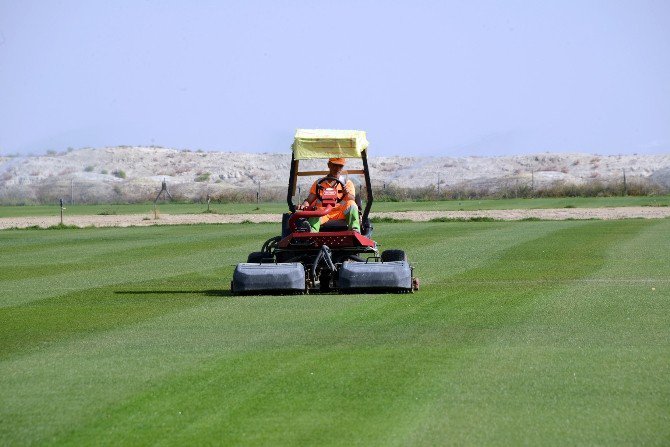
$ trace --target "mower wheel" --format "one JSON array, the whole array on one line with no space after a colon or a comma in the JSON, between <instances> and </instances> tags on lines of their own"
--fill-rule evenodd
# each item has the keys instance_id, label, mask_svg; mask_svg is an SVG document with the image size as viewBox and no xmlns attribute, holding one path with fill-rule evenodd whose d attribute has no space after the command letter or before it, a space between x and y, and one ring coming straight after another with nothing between
<instances>
[{"instance_id":1,"label":"mower wheel","mask_svg":"<svg viewBox=\"0 0 670 447\"><path fill-rule=\"evenodd\" d=\"M381 253L381 261L384 262L403 261L407 261L407 256L403 250L386 250Z\"/></svg>"},{"instance_id":2,"label":"mower wheel","mask_svg":"<svg viewBox=\"0 0 670 447\"><path fill-rule=\"evenodd\" d=\"M248 255L247 263L259 263L268 262L272 259L271 258L269 254L265 252L253 252Z\"/></svg>"}]
</instances>

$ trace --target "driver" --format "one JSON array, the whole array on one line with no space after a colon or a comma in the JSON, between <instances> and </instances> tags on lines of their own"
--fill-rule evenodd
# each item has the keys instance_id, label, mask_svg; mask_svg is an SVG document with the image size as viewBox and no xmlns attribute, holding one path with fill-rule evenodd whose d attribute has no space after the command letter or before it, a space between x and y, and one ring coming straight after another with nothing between
<instances>
[{"instance_id":1,"label":"driver","mask_svg":"<svg viewBox=\"0 0 670 447\"><path fill-rule=\"evenodd\" d=\"M355 187L351 180L344 182L341 173L345 163L345 158L330 158L328 161L329 172L328 177L336 178L342 181L345 185L344 194L341 201L338 202L329 214L319 217L313 217L308 219L309 224L312 232L318 232L321 225L331 220L346 220L349 229L360 233L360 227L358 207L355 202ZM302 210L314 205L317 200L316 207L318 208L322 206L318 200L316 189L316 180L311 187L310 193L302 204L297 209ZM326 181L326 183L333 187L338 187L337 181Z\"/></svg>"}]
</instances>

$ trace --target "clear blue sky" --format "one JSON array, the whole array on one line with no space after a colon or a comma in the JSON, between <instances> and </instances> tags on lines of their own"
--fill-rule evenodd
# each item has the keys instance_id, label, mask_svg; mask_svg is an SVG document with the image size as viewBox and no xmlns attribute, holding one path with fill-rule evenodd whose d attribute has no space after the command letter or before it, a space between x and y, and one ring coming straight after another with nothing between
<instances>
[{"instance_id":1,"label":"clear blue sky","mask_svg":"<svg viewBox=\"0 0 670 447\"><path fill-rule=\"evenodd\" d=\"M34 153L70 148L124 145L156 145L181 149L287 152L296 128L351 128L367 130L373 155L499 155L551 151L605 153L670 153L670 0L444 1L306 1L0 0L0 154Z\"/></svg>"}]
</instances>

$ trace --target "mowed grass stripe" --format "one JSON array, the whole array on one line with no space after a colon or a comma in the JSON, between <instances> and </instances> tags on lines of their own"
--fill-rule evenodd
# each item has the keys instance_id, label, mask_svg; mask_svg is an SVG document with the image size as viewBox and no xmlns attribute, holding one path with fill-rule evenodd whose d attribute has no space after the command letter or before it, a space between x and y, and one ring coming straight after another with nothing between
<instances>
[{"instance_id":1,"label":"mowed grass stripe","mask_svg":"<svg viewBox=\"0 0 670 447\"><path fill-rule=\"evenodd\" d=\"M592 225L591 231L602 231L602 237L614 240L606 251L587 251L592 258L588 265L604 264L589 275L590 281L574 280L572 284L536 293L514 318L524 315L523 319L499 328L486 342L473 348L472 364L462 363L455 370L446 370L441 384L435 384L435 391L446 397L441 401L432 402L417 413L415 425L397 429L412 434L403 441L407 444L432 444L437 439L447 439L454 444L520 444L541 445L591 444L664 445L670 437L670 385L667 379L670 372L670 342L667 321L670 291L665 279L666 271L653 257L641 255L640 248L645 247L667 259L669 221L633 222ZM657 283L621 285L617 280L620 274L631 279L642 273ZM634 254L635 262L626 256ZM569 266L579 271L578 264Z\"/></svg>"},{"instance_id":2,"label":"mowed grass stripe","mask_svg":"<svg viewBox=\"0 0 670 447\"><path fill-rule=\"evenodd\" d=\"M236 247L239 237L227 242L228 233L220 229L225 226L213 225L207 227L207 231L200 231L189 234L182 231L175 231L169 227L160 227L150 230L139 228L127 230L118 229L46 230L0 233L4 243L17 246L0 254L0 264L4 267L0 273L0 280L27 278L38 276L56 275L61 272L72 270L74 265L82 264L79 268L105 266L133 260L166 259L182 256L186 249L195 252L205 248L220 249L224 243ZM51 240L43 245L39 244L41 233L45 232L58 233L56 240ZM254 234L261 231L249 225L241 226L242 234L252 229Z\"/></svg>"},{"instance_id":3,"label":"mowed grass stripe","mask_svg":"<svg viewBox=\"0 0 670 447\"><path fill-rule=\"evenodd\" d=\"M435 283L443 283L466 271L489 263L491 259L501 255L507 250L521 242L539 238L559 229L579 227L580 223L563 221L550 226L537 224L537 222L470 222L465 224L454 222L411 224L378 224L380 233L384 235L381 250L402 247L408 254L410 260L416 267L422 285L429 285Z\"/></svg>"},{"instance_id":4,"label":"mowed grass stripe","mask_svg":"<svg viewBox=\"0 0 670 447\"><path fill-rule=\"evenodd\" d=\"M213 269L223 269L239 262L239 247L244 252L259 250L257 238L264 239L267 230L261 226L244 225L234 229L229 225L205 226L205 230L189 232L187 227L180 229L161 227L162 231L152 236L151 229L144 228L126 229L114 229L121 235L127 232L144 234L152 241L148 245L141 237L135 238L137 246L129 248L122 243L119 251L114 250L115 242L109 241L107 250L101 253L96 249L95 233L88 230L63 230L63 246L53 248L46 264L42 264L42 256L33 257L34 266L25 274L20 274L18 279L10 278L3 281L3 293L0 303L1 307L15 306L84 289L168 277L173 274L202 272ZM61 268L50 269L51 262L59 255L67 265L68 260L67 253L72 245L77 253L88 253L87 257L73 264L68 271ZM89 238L80 241L77 232L85 232ZM94 245L89 251L86 246L90 240ZM73 243L67 239L70 235L76 239ZM40 275L32 277L31 272Z\"/></svg>"},{"instance_id":5,"label":"mowed grass stripe","mask_svg":"<svg viewBox=\"0 0 670 447\"><path fill-rule=\"evenodd\" d=\"M258 369L246 384L235 384L243 389L251 386L255 390L251 400L233 398L236 404L213 410L212 402L225 401L225 394L233 385L223 378L235 375L224 361L206 377L200 377L200 370L193 376L186 374L165 385L166 390L158 395L170 395L176 405L197 394L197 402L211 402L204 406L206 423L201 420L201 407L186 407L180 415L189 414L181 420L167 412L156 418L174 420L175 424L167 424L163 440L169 443L192 442L194 436L206 430L210 438L225 437L228 441L246 444L303 443L316 443L325 438L342 445L366 445L391 433L405 411L410 415L415 402L437 397L433 393L435 371L451 364L449 354L435 349L433 345L451 341L455 352L461 352L460 361L471 355L467 346L481 344L482 340L494 337L496 326L504 326L504 316L513 312L513 307L495 308L495 312L478 316L477 320L456 326L449 333L441 329L441 322L435 320L435 309L447 305L443 300L432 300L432 306L398 306L384 316L372 314L365 324L357 313L348 318L341 314L339 320L327 319L328 326L320 323L318 333L310 333L309 327L302 327L300 332L307 331L304 341L294 340L293 344L312 346L301 362L293 358L294 351L286 351L284 356L291 359L292 379L288 385L284 384L284 374L266 374L275 368L276 354L267 356L265 348L252 358ZM116 411L123 418L129 413L143 414L158 406L156 397L143 395L132 401L132 412L125 404ZM533 243L528 242L522 247L513 249L497 262L503 269L510 257L522 253L528 258L533 256ZM297 375L311 376L308 365L326 377L314 387L296 382ZM293 402L289 431L285 426L289 418L276 416L282 410L281 389ZM106 435L113 439L125 439L129 442L147 442L149 438L125 438L123 433L116 431ZM552 234L537 242L538 247L556 238L565 247L565 234ZM218 383L221 392L191 384ZM406 438L394 434L387 441L403 444ZM381 365L366 368L370 358L383 361ZM335 418L343 424L331 427L327 422ZM254 428L259 426L273 428L261 434ZM467 275L463 275L466 283L462 293L468 293ZM308 396L318 396L319 403L313 402ZM598 259L603 253L593 252L591 256ZM354 403L349 391L358 393ZM286 343L280 343L274 349L283 349ZM419 357L407 358L408 351ZM231 421L220 426L215 421ZM94 424L92 431L100 430L99 425ZM535 287L548 287L542 283L536 283ZM403 346L397 352L391 346ZM584 241L573 241L575 247ZM429 380L422 385L424 375ZM545 266L549 271L556 266ZM367 394L375 398L364 399ZM259 382L265 385L258 390Z\"/></svg>"},{"instance_id":6,"label":"mowed grass stripe","mask_svg":"<svg viewBox=\"0 0 670 447\"><path fill-rule=\"evenodd\" d=\"M159 286L155 282L134 284L131 291L126 284L121 291L106 287L83 290L18 306L0 308L0 359L23 355L80 337L135 324L141 321L181 309L198 305L221 297L221 290L207 289L220 280L216 275L204 275L193 273L161 280Z\"/></svg>"},{"instance_id":7,"label":"mowed grass stripe","mask_svg":"<svg viewBox=\"0 0 670 447\"><path fill-rule=\"evenodd\" d=\"M87 252L89 257L77 263L64 263L54 274L49 265L42 265L42 256L33 260L40 263L32 269L32 273L45 272L34 279L2 282L5 297L0 308L0 358L36 348L81 334L107 330L118 325L129 324L183 307L187 307L207 300L209 296L219 296L227 292L232 266L237 260L232 255L240 245L256 246L256 238L263 230L255 226L244 226L241 237L230 238L237 229L209 225L192 234L184 231L164 228L160 231L149 232L145 229L115 230L124 249L119 252L99 254L96 250L98 242L94 232L87 230L65 230L61 247L68 247L68 237L76 240L71 244L80 252ZM141 247L129 248L125 246L129 238ZM82 239L77 231L86 231L87 238ZM108 246L113 247L117 244L108 240ZM100 230L108 236L112 230Z\"/></svg>"},{"instance_id":8,"label":"mowed grass stripe","mask_svg":"<svg viewBox=\"0 0 670 447\"><path fill-rule=\"evenodd\" d=\"M81 339L54 345L46 352L13 359L2 363L0 369L6 379L7 391L12 390L3 400L8 404L3 410L13 410L13 414L34 414L26 419L13 418L12 432L22 436L26 434L51 437L69 432L73 425L79 428L83 421L100 417L110 403L130 401L134 393L156 390L165 375L172 376L206 367L205 363L209 358L248 352L253 358L259 349L269 351L277 341L285 340L288 344L305 325L318 324L319 314L333 312L325 301L315 307L306 306L304 301L281 300L265 297L254 297L243 300L224 299L196 308L130 327L92 336L81 335ZM97 389L96 397L82 395L82 388ZM41 434L31 429L36 417L40 422ZM53 397L44 403L44 396ZM309 297L327 299L333 297ZM45 373L38 373L46 367ZM261 372L254 366L256 373Z\"/></svg>"},{"instance_id":9,"label":"mowed grass stripe","mask_svg":"<svg viewBox=\"0 0 670 447\"><path fill-rule=\"evenodd\" d=\"M545 380L545 369L528 373L536 387L529 399L521 387L515 388L518 366L529 362L530 344L535 354L553 350L552 342L532 343L538 335L531 331L521 345L514 335L528 331L537 315L559 322L570 317L570 308L543 310L549 297L582 282L608 266L608 251L620 241L634 241L654 223L632 220L632 226L619 230L618 223L602 226L603 222L567 223L567 227L546 222L486 224L476 247L492 246L493 250L478 250L471 268L442 269L431 272L433 280L419 294L408 296L380 295L216 298L101 332L83 333L50 345L42 351L12 357L0 363L0 374L7 378L0 420L12 420L12 426L2 424L1 441L50 441L60 444L98 443L135 444L139 442L173 444L235 441L247 444L329 444L333 445L478 443L483 440L514 444L532 429L547 443L561 439L595 440L612 427L607 424L579 431L554 418L550 407L537 405L541 400L567 401L569 397L555 377ZM468 236L432 240L445 254L452 250L465 252L475 233L467 230ZM561 266L583 269L581 273L565 274L561 281L534 281L519 266L524 265L544 277ZM527 260L511 269L528 287L492 287L497 278L511 280L503 271L519 254ZM586 241L583 262L557 255L537 264L531 262L541 246L575 255ZM547 354L546 370L558 370L570 361L573 347L566 346L564 358ZM409 247L421 232L402 237L399 230L387 248ZM150 281L140 286L130 283L125 291L157 291L161 288ZM534 411L546 425L524 427L525 417ZM188 299L197 287L175 288L173 283L168 287ZM408 250L417 263L436 262L421 253ZM441 227L456 233L472 224L446 224ZM647 388L657 387L653 377L645 376ZM602 239L596 248L587 243L592 236ZM621 406L630 397L613 394ZM621 231L607 238L596 232ZM486 274L486 285L472 279ZM667 335L668 327L658 326L656 332ZM646 354L660 354L652 345ZM583 366L588 357L578 359Z\"/></svg>"},{"instance_id":10,"label":"mowed grass stripe","mask_svg":"<svg viewBox=\"0 0 670 447\"><path fill-rule=\"evenodd\" d=\"M109 329L112 325L121 323L130 324L135 323L144 315L157 315L155 306L161 306L164 311L170 311L176 308L174 303L167 305L163 302L172 298L180 302L190 303L194 300L188 294L172 297L167 293L160 302L150 295L141 295L142 299L148 302L142 303L135 300L128 302L125 295L123 305L119 305L119 301L114 295L102 300L96 293L100 290L85 290L81 293L64 297L49 303L45 299L39 303L45 307L37 310L29 306L21 311L33 316L37 321L26 320L18 322L21 327L37 328L38 337L25 337L26 333L16 332L14 338L24 342L31 339L45 344L50 348L58 346L56 343L77 335L90 336L92 331ZM171 290L178 288L173 281L166 284L161 283L159 287L154 286L153 290ZM129 291L150 290L148 284L128 287ZM70 304L64 307L69 313L67 319L59 315L59 306L64 304ZM122 322L112 316L121 314L125 311L129 316ZM119 308L119 312L110 311L108 302L113 302ZM179 277L176 281L182 281L182 290L190 290L183 278ZM101 322L99 318L91 318L94 312L105 316ZM347 336L341 338L340 343L347 343ZM380 297L380 303L385 302L388 297ZM259 314L268 306L264 302ZM363 320L360 331L366 330ZM191 288L194 294L201 290L195 288ZM81 298L89 295L91 299L87 301ZM263 331L266 327L259 327L257 331ZM46 335L50 340L39 339ZM45 322L38 320L47 317ZM49 322L58 326L54 328ZM65 333L59 332L65 330Z\"/></svg>"}]
</instances>

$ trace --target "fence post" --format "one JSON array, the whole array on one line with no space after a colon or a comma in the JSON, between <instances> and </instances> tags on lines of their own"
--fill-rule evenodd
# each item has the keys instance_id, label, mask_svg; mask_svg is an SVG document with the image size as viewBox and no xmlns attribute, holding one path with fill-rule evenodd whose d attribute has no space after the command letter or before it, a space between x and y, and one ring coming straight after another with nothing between
<instances>
[{"instance_id":1,"label":"fence post","mask_svg":"<svg viewBox=\"0 0 670 447\"><path fill-rule=\"evenodd\" d=\"M531 193L534 197L534 170L531 170Z\"/></svg>"}]
</instances>

